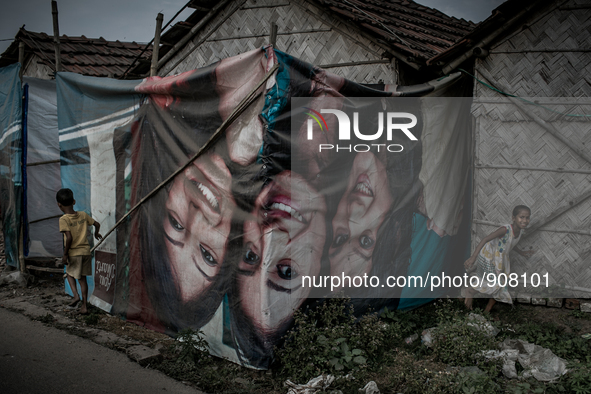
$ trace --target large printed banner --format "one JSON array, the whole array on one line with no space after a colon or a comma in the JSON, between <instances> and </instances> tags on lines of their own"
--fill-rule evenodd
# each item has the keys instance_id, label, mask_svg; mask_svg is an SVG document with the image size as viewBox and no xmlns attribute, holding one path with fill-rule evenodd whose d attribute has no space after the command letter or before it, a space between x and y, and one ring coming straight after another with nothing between
<instances>
[{"instance_id":1,"label":"large printed banner","mask_svg":"<svg viewBox=\"0 0 591 394\"><path fill-rule=\"evenodd\" d=\"M0 215L2 219L2 229L5 241L5 252L7 264L14 267L19 267L19 244L21 224L23 185L22 172L22 149L23 143L22 120L22 95L21 82L19 77L20 63L0 68Z\"/></svg>"},{"instance_id":2,"label":"large printed banner","mask_svg":"<svg viewBox=\"0 0 591 394\"><path fill-rule=\"evenodd\" d=\"M59 122L63 185L73 189L78 210L87 210L106 231L135 205L142 203L96 251L93 303L138 324L173 335L186 327L204 331L212 353L255 368L267 368L274 348L292 324L295 310L318 305L326 297L348 295L359 315L371 310L411 308L450 291L443 286L423 287L396 280L412 274L418 277L461 271L468 243L466 193L470 159L469 99L445 99L437 96L462 96L462 87L456 75L419 86L358 85L268 47L175 76L120 83L65 74L58 76L58 106L76 100L80 108L59 109ZM259 94L205 153L189 161L277 63L278 69L258 90ZM152 198L142 200L156 188Z\"/></svg>"}]
</instances>

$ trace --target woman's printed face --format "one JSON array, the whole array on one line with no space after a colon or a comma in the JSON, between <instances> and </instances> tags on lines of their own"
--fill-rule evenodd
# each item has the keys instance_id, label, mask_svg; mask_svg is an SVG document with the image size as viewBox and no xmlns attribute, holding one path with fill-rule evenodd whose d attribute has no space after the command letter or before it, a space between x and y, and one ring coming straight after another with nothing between
<instances>
[{"instance_id":1,"label":"woman's printed face","mask_svg":"<svg viewBox=\"0 0 591 394\"><path fill-rule=\"evenodd\" d=\"M181 300L186 303L197 299L211 284L218 273L224 260L235 202L231 192L231 175L222 158L215 154L207 154L200 157L181 173L175 177L166 202L163 222L166 246L174 280L178 288Z\"/></svg>"},{"instance_id":2,"label":"woman's printed face","mask_svg":"<svg viewBox=\"0 0 591 394\"><path fill-rule=\"evenodd\" d=\"M255 326L265 334L273 333L291 318L292 314L309 294L310 289L302 287L302 277L319 275L321 258L326 236L325 216L326 210L325 199L300 176L285 170L275 178L273 182L266 186L257 198L252 216L244 222L244 252L238 266L238 287L242 310Z\"/></svg>"},{"instance_id":3,"label":"woman's printed face","mask_svg":"<svg viewBox=\"0 0 591 394\"><path fill-rule=\"evenodd\" d=\"M329 258L331 269L331 275L346 275L351 276L368 274L372 267L372 257L375 246L378 230L382 223L385 215L391 207L393 201L388 187L388 181L385 167L381 161L377 160L373 153L367 152L356 155L350 175L346 191L338 205L337 212L332 222L333 232L333 239L329 249Z\"/></svg>"}]
</instances>

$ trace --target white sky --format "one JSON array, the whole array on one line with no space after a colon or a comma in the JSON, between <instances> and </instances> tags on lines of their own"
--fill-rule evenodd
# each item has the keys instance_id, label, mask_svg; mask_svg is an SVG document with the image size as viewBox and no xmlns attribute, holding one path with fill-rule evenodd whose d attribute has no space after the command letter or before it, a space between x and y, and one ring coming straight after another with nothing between
<instances>
[{"instance_id":1,"label":"white sky","mask_svg":"<svg viewBox=\"0 0 591 394\"><path fill-rule=\"evenodd\" d=\"M164 24L180 10L188 0L58 0L60 35L80 36L84 35L89 38L103 37L108 40L147 42L154 37L156 15L161 11L164 15ZM0 0L0 40L12 39L24 23L26 30L53 35L51 0ZM449 15L477 22L487 18L491 13L504 0L417 0L418 3L437 9ZM0 54L10 45L11 41L0 41ZM178 17L183 20L193 11L189 9Z\"/></svg>"}]
</instances>

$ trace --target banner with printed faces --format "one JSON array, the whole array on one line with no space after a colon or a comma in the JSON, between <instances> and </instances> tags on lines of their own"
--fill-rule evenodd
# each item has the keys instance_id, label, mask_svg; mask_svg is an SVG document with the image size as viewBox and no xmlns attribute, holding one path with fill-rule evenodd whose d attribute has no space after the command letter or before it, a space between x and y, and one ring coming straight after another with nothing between
<instances>
[{"instance_id":1,"label":"banner with printed faces","mask_svg":"<svg viewBox=\"0 0 591 394\"><path fill-rule=\"evenodd\" d=\"M467 231L462 232L469 165L470 132L461 121L469 114L470 100L446 101L440 98L421 99L407 96L441 93L457 82L457 76L414 87L364 86L348 81L268 47L224 60L204 68L165 78L148 78L133 89L144 97L132 122L124 127L130 132L114 143L117 160L117 218L157 189L117 232L117 272L102 262L103 275L115 275L102 281L115 288L109 301L115 312L141 325L174 335L184 328L200 329L207 337L211 353L254 368L267 368L277 346L292 324L295 310L317 306L325 297L350 296L358 316L370 310L412 308L451 289L414 286L399 279L412 273L421 276L459 269L468 244ZM258 95L206 152L191 160L276 63L280 68L258 89ZM190 161L188 166L178 173L174 172ZM438 212L443 203L446 214ZM438 111L434 118L426 113Z\"/></svg>"}]
</instances>

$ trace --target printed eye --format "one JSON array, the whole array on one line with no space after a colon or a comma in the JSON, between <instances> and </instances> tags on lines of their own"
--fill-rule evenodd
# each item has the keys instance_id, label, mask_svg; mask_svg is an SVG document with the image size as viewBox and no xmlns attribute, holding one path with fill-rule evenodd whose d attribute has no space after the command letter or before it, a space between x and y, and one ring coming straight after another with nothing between
<instances>
[{"instance_id":1,"label":"printed eye","mask_svg":"<svg viewBox=\"0 0 591 394\"><path fill-rule=\"evenodd\" d=\"M171 225L176 231L180 231L184 230L184 228L169 212L168 217L168 219Z\"/></svg>"},{"instance_id":2,"label":"printed eye","mask_svg":"<svg viewBox=\"0 0 591 394\"><path fill-rule=\"evenodd\" d=\"M202 256L207 265L212 266L212 267L217 265L218 264L217 262L209 252L201 245L199 245Z\"/></svg>"},{"instance_id":3,"label":"printed eye","mask_svg":"<svg viewBox=\"0 0 591 394\"><path fill-rule=\"evenodd\" d=\"M344 244L348 239L349 235L347 234L340 234L335 237L335 238L332 246L336 248Z\"/></svg>"},{"instance_id":4,"label":"printed eye","mask_svg":"<svg viewBox=\"0 0 591 394\"><path fill-rule=\"evenodd\" d=\"M359 239L360 246L364 249L369 249L374 245L375 241L370 237L366 235L362 235Z\"/></svg>"},{"instance_id":5,"label":"printed eye","mask_svg":"<svg viewBox=\"0 0 591 394\"><path fill-rule=\"evenodd\" d=\"M298 273L294 270L293 271L291 265L283 264L278 264L277 267L278 276L282 279L285 280L290 280L294 279L298 277Z\"/></svg>"},{"instance_id":6,"label":"printed eye","mask_svg":"<svg viewBox=\"0 0 591 394\"><path fill-rule=\"evenodd\" d=\"M257 265L260 261L260 256L259 256L249 248L248 248L245 253L243 257L243 261L248 264L251 265Z\"/></svg>"}]
</instances>

